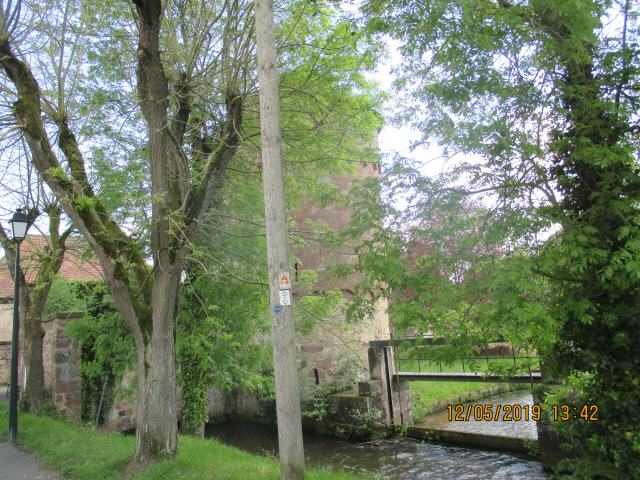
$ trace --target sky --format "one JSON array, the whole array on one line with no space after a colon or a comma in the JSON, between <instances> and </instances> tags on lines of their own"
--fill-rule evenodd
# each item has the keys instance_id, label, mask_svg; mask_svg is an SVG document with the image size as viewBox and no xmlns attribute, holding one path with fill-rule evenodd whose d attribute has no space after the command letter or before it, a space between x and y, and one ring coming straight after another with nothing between
<instances>
[{"instance_id":1,"label":"sky","mask_svg":"<svg viewBox=\"0 0 640 480\"><path fill-rule=\"evenodd\" d=\"M383 111L385 124L379 134L379 144L384 169L385 161L398 155L418 161L424 165L421 169L422 173L429 176L438 175L445 168L446 160L443 156L441 149L436 145L411 147L421 139L421 132L406 125L402 126L393 126L394 110L394 99L398 96L394 94L393 83L396 77L392 70L401 65L403 58L399 51L399 42L388 37L386 43L388 55L380 61L374 71L366 75L368 79L377 83L380 89L387 93L389 99L386 103Z\"/></svg>"}]
</instances>

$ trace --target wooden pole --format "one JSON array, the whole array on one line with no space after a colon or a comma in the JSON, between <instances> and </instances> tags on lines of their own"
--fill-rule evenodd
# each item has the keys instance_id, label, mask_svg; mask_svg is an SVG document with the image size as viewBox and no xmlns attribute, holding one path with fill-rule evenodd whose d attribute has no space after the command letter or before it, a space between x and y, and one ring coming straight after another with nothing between
<instances>
[{"instance_id":1,"label":"wooden pole","mask_svg":"<svg viewBox=\"0 0 640 480\"><path fill-rule=\"evenodd\" d=\"M300 480L304 478L304 458L299 390L295 346L295 333L293 321L287 228L285 212L285 200L281 145L279 83L277 68L272 0L255 0L255 5L258 69L262 155L262 171L264 194L268 260L270 300L277 418L279 447L280 474L281 480Z\"/></svg>"}]
</instances>

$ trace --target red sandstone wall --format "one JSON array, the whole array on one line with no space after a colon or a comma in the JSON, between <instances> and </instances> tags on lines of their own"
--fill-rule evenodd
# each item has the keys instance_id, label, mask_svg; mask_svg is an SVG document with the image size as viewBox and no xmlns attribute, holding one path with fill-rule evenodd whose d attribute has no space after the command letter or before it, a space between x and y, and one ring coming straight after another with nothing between
<instances>
[{"instance_id":1,"label":"red sandstone wall","mask_svg":"<svg viewBox=\"0 0 640 480\"><path fill-rule=\"evenodd\" d=\"M389 338L389 324L384 300L378 306L377 312L370 318L355 325L347 324L343 308L329 318L318 320L310 334L298 337L298 358L305 366L308 377L308 383L323 383L332 381L344 366L348 365L364 377L367 373L367 350L369 341ZM309 290L293 287L299 294L320 293L337 289L342 291L344 298L343 307L347 305L354 293L356 285L361 281L361 275L356 273L344 278L333 278L329 272L330 268L338 263L357 263L353 245L346 245L340 248L331 248L309 239L305 248L293 248L293 252L299 259L298 266L300 270L315 270L318 274L318 281ZM296 229L302 232L312 230L310 223L321 231L335 232L344 229L350 220L352 212L345 204L331 204L323 207L318 201L306 200L294 214ZM355 181L379 176L379 165L372 163L358 163L353 174L335 177L328 180L346 195Z\"/></svg>"},{"instance_id":2,"label":"red sandstone wall","mask_svg":"<svg viewBox=\"0 0 640 480\"><path fill-rule=\"evenodd\" d=\"M326 273L329 268L338 263L353 263L357 260L353 251L353 246L347 245L340 248L331 248L324 246L314 239L314 234L310 231L314 226L322 231L335 232L344 229L347 225L351 217L351 210L344 204L331 204L323 207L317 200L304 200L300 208L293 215L297 232L310 232L301 236L307 237L307 245L303 248L292 248L293 253L299 258L298 266L299 270L315 270L319 275L318 281L310 291L317 292L338 289L351 292L361 279L360 275L354 274L344 279L330 278ZM354 181L379 175L379 164L367 163L358 163L353 175L343 175L331 178L328 182L339 187L342 192L346 194L351 187Z\"/></svg>"}]
</instances>

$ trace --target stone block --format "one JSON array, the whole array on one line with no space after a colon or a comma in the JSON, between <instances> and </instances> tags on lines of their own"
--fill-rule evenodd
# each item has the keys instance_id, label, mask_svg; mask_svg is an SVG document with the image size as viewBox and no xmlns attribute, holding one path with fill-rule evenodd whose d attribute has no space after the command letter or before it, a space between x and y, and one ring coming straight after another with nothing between
<instances>
[{"instance_id":1,"label":"stone block","mask_svg":"<svg viewBox=\"0 0 640 480\"><path fill-rule=\"evenodd\" d=\"M65 353L58 351L57 350L54 354L54 361L56 365L58 365L62 364L67 361L67 356Z\"/></svg>"},{"instance_id":2,"label":"stone block","mask_svg":"<svg viewBox=\"0 0 640 480\"><path fill-rule=\"evenodd\" d=\"M335 363L332 359L328 358L322 358L324 359L319 359L311 364L310 366L314 368L325 370L330 370L334 368L335 367Z\"/></svg>"},{"instance_id":3,"label":"stone block","mask_svg":"<svg viewBox=\"0 0 640 480\"><path fill-rule=\"evenodd\" d=\"M61 335L59 335L56 342L56 348L61 349L67 349L71 347L72 343L71 339L65 336Z\"/></svg>"},{"instance_id":4,"label":"stone block","mask_svg":"<svg viewBox=\"0 0 640 480\"><path fill-rule=\"evenodd\" d=\"M208 414L210 418L220 418L225 416L228 412L226 406L225 397L225 393L221 390L214 388L208 388Z\"/></svg>"},{"instance_id":5,"label":"stone block","mask_svg":"<svg viewBox=\"0 0 640 480\"><path fill-rule=\"evenodd\" d=\"M368 348L368 355L370 376L372 379L381 380L383 377L383 356L382 349L378 348Z\"/></svg>"},{"instance_id":6,"label":"stone block","mask_svg":"<svg viewBox=\"0 0 640 480\"><path fill-rule=\"evenodd\" d=\"M414 421L412 411L411 392L409 388L405 389L402 388L402 383L401 381L400 396L400 410L402 423L412 426L414 425ZM408 385L409 383L407 380L406 382Z\"/></svg>"},{"instance_id":7,"label":"stone block","mask_svg":"<svg viewBox=\"0 0 640 480\"><path fill-rule=\"evenodd\" d=\"M410 391L411 389L410 385L410 381L405 379L400 379L399 384L399 389L401 392Z\"/></svg>"},{"instance_id":8,"label":"stone block","mask_svg":"<svg viewBox=\"0 0 640 480\"><path fill-rule=\"evenodd\" d=\"M353 416L368 411L370 406L369 404L370 398L360 396L355 392L345 392L331 395L331 398L333 405L334 414L331 419L340 423L351 423L353 420Z\"/></svg>"},{"instance_id":9,"label":"stone block","mask_svg":"<svg viewBox=\"0 0 640 480\"><path fill-rule=\"evenodd\" d=\"M77 390L73 390L65 392L65 398L67 402L72 403L80 403L80 392Z\"/></svg>"},{"instance_id":10,"label":"stone block","mask_svg":"<svg viewBox=\"0 0 640 480\"><path fill-rule=\"evenodd\" d=\"M379 380L370 380L368 381L364 381L358 382L358 392L360 396L365 397L369 397L378 396L382 394L382 382Z\"/></svg>"},{"instance_id":11,"label":"stone block","mask_svg":"<svg viewBox=\"0 0 640 480\"><path fill-rule=\"evenodd\" d=\"M74 392L78 391L79 393L79 384L73 381L69 382L62 381L58 381L57 383L56 381L55 392L57 393L61 393Z\"/></svg>"},{"instance_id":12,"label":"stone block","mask_svg":"<svg viewBox=\"0 0 640 480\"><path fill-rule=\"evenodd\" d=\"M80 365L74 362L74 363L69 364L67 368L67 372L68 378L79 379L81 376L81 370Z\"/></svg>"}]
</instances>

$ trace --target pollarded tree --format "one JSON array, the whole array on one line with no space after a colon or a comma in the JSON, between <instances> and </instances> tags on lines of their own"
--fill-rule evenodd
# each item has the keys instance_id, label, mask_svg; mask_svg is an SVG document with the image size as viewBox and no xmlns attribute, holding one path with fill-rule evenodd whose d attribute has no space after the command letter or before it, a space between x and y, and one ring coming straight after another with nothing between
<instances>
[{"instance_id":1,"label":"pollarded tree","mask_svg":"<svg viewBox=\"0 0 640 480\"><path fill-rule=\"evenodd\" d=\"M13 111L31 150L34 164L97 255L118 310L133 333L137 349L138 403L136 459L140 461L175 454L176 448L175 320L178 290L188 251L205 212L215 203L224 202L221 193L232 157L239 151L246 131L256 136L256 106L253 54L253 24L251 2L204 2L140 0L128 5L121 2L81 2L70 0L61 6L52 1L23 8L23 12L32 16L31 29L23 32L14 12L4 10L0 62L14 95ZM283 48L288 52L301 48L306 53L288 56L292 82L285 83L291 101L291 132L304 130L309 138L336 138L339 134L324 134L342 118L371 119L369 97L353 95L355 108L341 116L330 108L358 86L358 54L340 56L346 69L351 68L350 78L331 75L332 53L321 42L290 42ZM136 198L112 192L122 179L108 177L111 172L124 176L140 182ZM335 160L326 149L316 148L304 161L326 166ZM320 70L325 74L320 98L309 83ZM282 8L281 27L290 24L287 39L301 22L285 21L289 10ZM304 2L291 2L291 12L304 19ZM327 33L318 22L300 38ZM249 151L243 158L243 165L255 170L255 156ZM343 24L335 30L354 45L353 35ZM41 49L43 35L50 40L47 52ZM140 212L130 212L133 205L140 206ZM20 46L28 54L17 54Z\"/></svg>"},{"instance_id":2,"label":"pollarded tree","mask_svg":"<svg viewBox=\"0 0 640 480\"><path fill-rule=\"evenodd\" d=\"M25 343L23 353L23 363L26 373L25 381L20 400L21 410L38 414L42 413L44 398L44 376L43 349L44 331L42 325L42 316L49 292L56 276L62 265L65 254L69 254L67 245L70 234L75 230L72 224L60 232L62 214L60 206L55 201L44 205L43 209L48 219L48 228L45 241L41 246L43 250L31 252L31 260L36 261L38 266L35 277L27 284L24 259L19 273L20 279L20 314ZM11 277L15 279L15 245L0 225L0 242L6 253L6 261ZM33 208L28 213L34 218L37 209Z\"/></svg>"},{"instance_id":3,"label":"pollarded tree","mask_svg":"<svg viewBox=\"0 0 640 480\"><path fill-rule=\"evenodd\" d=\"M244 97L243 86L252 46L252 29L245 5L238 2L171 2L166 5L158 0L135 1L135 19L139 30L136 64L136 88L141 112L146 124L146 155L151 167L151 224L150 241L153 266L146 264L144 252L114 220L95 193L81 146L70 122L68 73L83 68L78 50L64 51L65 35L75 34L76 45L81 45L84 25L91 5L68 2L60 11L51 3L51 18L59 21L59 36L53 37L60 47L55 95L51 98L39 85L36 75L27 61L18 54L14 42L18 16L3 7L0 65L15 90L14 114L29 146L34 164L99 259L105 278L119 311L132 331L136 343L138 394L137 399L136 460L175 455L177 444L176 380L175 373L175 316L179 283L189 242L198 229L198 222L222 184L226 167L241 142L241 127ZM214 82L224 101L218 118L206 121L192 115L196 104L207 100L199 96L198 86L207 82L193 82L206 69L209 82ZM163 57L163 41L168 41L173 49L185 49L178 58L181 71L172 71ZM122 19L122 4L108 3L103 10ZM54 130L58 146L53 144L49 133ZM195 28L196 17L207 24Z\"/></svg>"},{"instance_id":4,"label":"pollarded tree","mask_svg":"<svg viewBox=\"0 0 640 480\"><path fill-rule=\"evenodd\" d=\"M24 349L22 349L22 360L26 374L20 400L22 409L38 414L42 412L44 393L43 341L44 333L41 321L46 302L55 277L62 265L63 259L68 247L67 241L74 230L73 225L64 227L65 221L60 204L46 188L28 160L28 156L15 125L8 116L6 128L0 140L2 147L0 158L3 179L0 189L0 195L4 198L5 204L2 208L9 217L13 212L12 206L23 207L30 218L38 222L30 228L32 234L36 229L42 231L42 242L36 241L32 245L29 259L23 259L18 274L20 278L20 322L24 340ZM6 264L11 279L15 278L15 261L16 245L2 225L0 225L0 244L4 250ZM30 265L33 270L27 276L27 270Z\"/></svg>"},{"instance_id":5,"label":"pollarded tree","mask_svg":"<svg viewBox=\"0 0 640 480\"><path fill-rule=\"evenodd\" d=\"M25 381L20 400L20 404L23 411L41 414L44 400L44 380L43 347L44 331L42 325L42 314L53 282L62 264L67 247L67 241L74 228L70 226L60 233L61 209L55 202L44 205L49 224L45 241L42 251L31 251L31 261L36 260L38 266L35 277L28 283L24 267L24 259L19 274L20 278L20 309L21 325L25 341L22 360L26 373ZM11 240L2 226L0 226L0 243L4 249L6 262L11 278L15 278L15 243ZM36 215L36 208L29 208L28 213L33 219Z\"/></svg>"}]
</instances>

